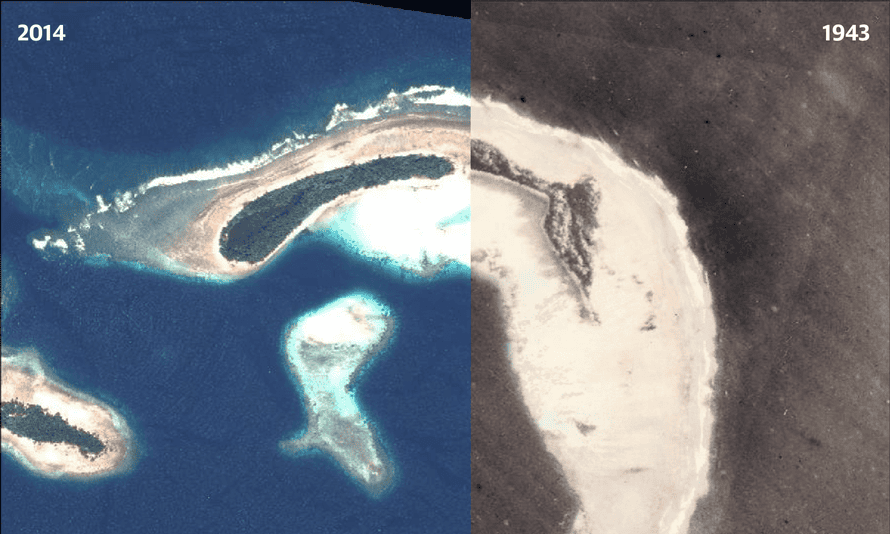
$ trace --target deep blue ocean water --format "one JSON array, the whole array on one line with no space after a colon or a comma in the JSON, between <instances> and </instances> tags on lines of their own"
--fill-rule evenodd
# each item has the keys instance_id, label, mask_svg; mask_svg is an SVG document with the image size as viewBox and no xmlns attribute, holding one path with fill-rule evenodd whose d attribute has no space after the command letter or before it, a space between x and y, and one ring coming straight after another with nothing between
<instances>
[{"instance_id":1,"label":"deep blue ocean water","mask_svg":"<svg viewBox=\"0 0 890 534\"><path fill-rule=\"evenodd\" d=\"M24 239L37 228L57 226L100 194L131 188L155 175L179 173L254 156L291 132L314 133L327 122L331 108L340 101L358 107L414 85L437 84L469 92L469 21L356 5L103 4L50 6L27 4L3 5L2 117L3 121L2 271L16 278L17 296L2 326L5 346L36 348L60 380L111 405L125 415L139 447L139 459L130 473L92 482L50 480L34 476L5 454L2 459L2 527L4 534L23 532L105 533L138 532L450 532L468 530L470 437L469 280L455 276L411 284L330 244L302 238L263 272L237 283L221 285L163 276L117 264L96 266L77 261L45 262ZM398 333L384 354L379 355L357 384L357 399L375 422L400 476L392 492L380 500L373 500L328 457L289 458L278 452L277 443L306 425L300 395L285 370L279 342L287 322L352 291L368 292L395 312ZM62 42L18 43L16 24L65 24L67 38Z\"/></svg>"}]
</instances>

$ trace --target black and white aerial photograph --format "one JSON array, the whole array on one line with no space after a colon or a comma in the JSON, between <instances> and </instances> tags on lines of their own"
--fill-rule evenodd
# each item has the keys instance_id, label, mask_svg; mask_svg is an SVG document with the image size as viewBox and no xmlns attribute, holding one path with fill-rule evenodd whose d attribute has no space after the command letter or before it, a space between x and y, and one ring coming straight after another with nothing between
<instances>
[{"instance_id":1,"label":"black and white aerial photograph","mask_svg":"<svg viewBox=\"0 0 890 534\"><path fill-rule=\"evenodd\" d=\"M890 349L888 345L888 190L890 186L890 98L888 94L890 3L785 3L585 3L473 2L471 6L471 188L472 390L471 530L480 534L890 533Z\"/></svg>"}]
</instances>

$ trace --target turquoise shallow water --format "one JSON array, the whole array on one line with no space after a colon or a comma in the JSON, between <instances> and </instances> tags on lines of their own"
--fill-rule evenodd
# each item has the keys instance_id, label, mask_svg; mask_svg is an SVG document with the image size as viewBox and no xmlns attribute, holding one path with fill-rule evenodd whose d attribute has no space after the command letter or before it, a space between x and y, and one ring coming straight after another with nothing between
<instances>
[{"instance_id":1,"label":"turquoise shallow water","mask_svg":"<svg viewBox=\"0 0 890 534\"><path fill-rule=\"evenodd\" d=\"M234 284L215 284L166 276L127 264L41 259L24 237L38 228L63 226L83 212L97 209L96 194L106 199L155 177L227 164L262 153L283 138L322 132L336 102L358 107L414 85L437 84L469 91L469 22L360 6L257 8L253 10L134 5L103 9L69 6L50 11L34 3L4 8L4 25L23 18L66 24L68 36L63 46L32 48L9 55L13 31L4 32L2 242L4 289L4 346L35 346L60 379L110 404L126 416L139 446L139 460L130 473L88 484L36 478L5 454L2 460L2 522L4 532L455 532L469 509L469 281L461 268L430 282L403 279L388 266L362 260L331 243L302 238L260 274ZM296 317L355 290L372 294L395 313L398 334L389 347L362 375L356 389L359 403L373 418L399 473L396 488L382 500L371 499L330 460L319 454L296 459L279 454L277 443L306 425L300 394L287 375L279 343L285 326ZM110 37L96 29L125 26L136 29L107 47ZM55 64L46 76L31 76L28 65ZM4 287L14 279L14 293Z\"/></svg>"}]
</instances>

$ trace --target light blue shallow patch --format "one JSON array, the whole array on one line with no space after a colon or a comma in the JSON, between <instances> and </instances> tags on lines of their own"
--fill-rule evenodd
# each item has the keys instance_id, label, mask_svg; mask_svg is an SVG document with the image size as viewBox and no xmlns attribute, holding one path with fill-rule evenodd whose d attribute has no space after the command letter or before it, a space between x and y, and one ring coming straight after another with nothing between
<instances>
[{"instance_id":1,"label":"light blue shallow patch","mask_svg":"<svg viewBox=\"0 0 890 534\"><path fill-rule=\"evenodd\" d=\"M453 225L470 223L471 209L468 205L465 209L441 220L437 223L437 227L442 228Z\"/></svg>"}]
</instances>

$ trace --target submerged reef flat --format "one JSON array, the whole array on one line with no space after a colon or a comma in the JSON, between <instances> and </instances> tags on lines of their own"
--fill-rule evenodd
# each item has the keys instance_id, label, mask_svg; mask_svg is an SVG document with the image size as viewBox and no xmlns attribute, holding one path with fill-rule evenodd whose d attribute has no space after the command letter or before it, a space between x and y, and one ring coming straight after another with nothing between
<instances>
[{"instance_id":1,"label":"submerged reef flat","mask_svg":"<svg viewBox=\"0 0 890 534\"><path fill-rule=\"evenodd\" d=\"M36 351L9 349L3 347L2 352L2 449L30 470L47 477L85 479L120 473L130 468L134 462L135 452L130 431L124 419L110 407L49 377Z\"/></svg>"},{"instance_id":2,"label":"submerged reef flat","mask_svg":"<svg viewBox=\"0 0 890 534\"><path fill-rule=\"evenodd\" d=\"M457 216L469 209L469 106L459 102L443 111L393 112L367 120L338 122L322 135L314 135L283 152L276 146L255 161L233 162L230 169L200 171L180 176L155 178L135 190L117 194L111 203L97 195L98 208L64 230L40 230L29 235L30 244L48 260L78 256L101 263L111 261L149 268L178 275L224 282L238 280L258 271L284 251L301 233L312 232L356 253L429 278L453 263L469 267L469 221Z\"/></svg>"},{"instance_id":3,"label":"submerged reef flat","mask_svg":"<svg viewBox=\"0 0 890 534\"><path fill-rule=\"evenodd\" d=\"M389 311L368 295L354 294L339 299L320 309L303 316L286 328L283 341L287 366L295 382L301 387L308 420L308 427L293 438L280 442L282 451L298 456L314 449L329 455L372 496L379 497L392 487L395 472L393 464L384 451L375 432L373 423L363 414L356 400L354 388L359 373L389 342L394 323Z\"/></svg>"},{"instance_id":4,"label":"submerged reef flat","mask_svg":"<svg viewBox=\"0 0 890 534\"><path fill-rule=\"evenodd\" d=\"M707 276L689 246L686 227L675 200L658 178L645 175L622 161L608 145L523 118L504 103L473 100L473 150L472 193L472 276L495 283L500 294L507 349L520 394L548 452L558 461L578 502L571 533L597 532L684 533L698 497L708 492L708 455L713 418L711 408L716 328ZM474 468L487 475L496 470L504 480L522 480L528 461L511 464L498 457L474 457ZM499 506L494 502L474 504L475 514ZM585 187L582 202L570 200L577 186ZM473 367L473 375L489 373L486 368ZM478 525L487 524L485 518L473 516ZM503 520L493 516L492 526Z\"/></svg>"}]
</instances>

